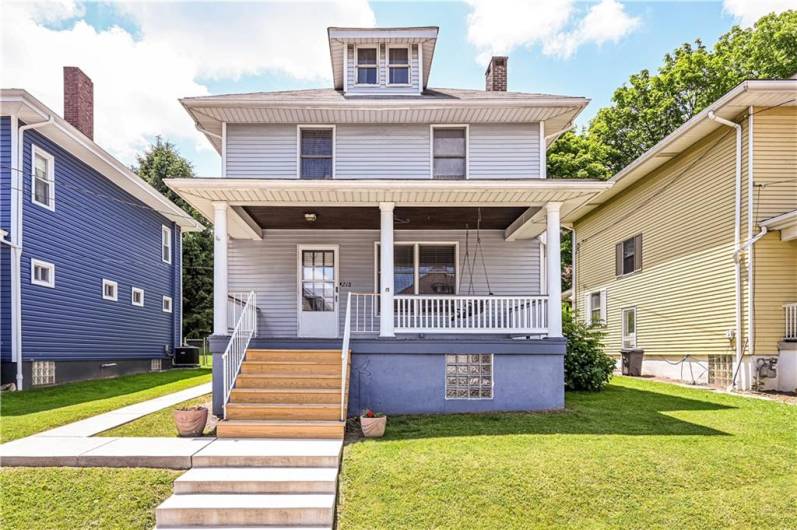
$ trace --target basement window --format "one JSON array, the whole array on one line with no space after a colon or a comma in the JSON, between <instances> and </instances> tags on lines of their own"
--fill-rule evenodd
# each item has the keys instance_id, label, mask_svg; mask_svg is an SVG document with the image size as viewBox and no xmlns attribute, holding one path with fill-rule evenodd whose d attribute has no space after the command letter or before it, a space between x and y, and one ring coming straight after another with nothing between
<instances>
[{"instance_id":1,"label":"basement window","mask_svg":"<svg viewBox=\"0 0 797 530\"><path fill-rule=\"evenodd\" d=\"M151 359L150 371L156 372L162 370L162 360L160 359Z\"/></svg>"},{"instance_id":2,"label":"basement window","mask_svg":"<svg viewBox=\"0 0 797 530\"><path fill-rule=\"evenodd\" d=\"M35 386L50 385L55 384L55 361L34 361L32 364L32 385Z\"/></svg>"},{"instance_id":3,"label":"basement window","mask_svg":"<svg viewBox=\"0 0 797 530\"><path fill-rule=\"evenodd\" d=\"M447 354L445 358L446 366L445 399L465 399L469 400L484 399L493 399L493 354Z\"/></svg>"}]
</instances>

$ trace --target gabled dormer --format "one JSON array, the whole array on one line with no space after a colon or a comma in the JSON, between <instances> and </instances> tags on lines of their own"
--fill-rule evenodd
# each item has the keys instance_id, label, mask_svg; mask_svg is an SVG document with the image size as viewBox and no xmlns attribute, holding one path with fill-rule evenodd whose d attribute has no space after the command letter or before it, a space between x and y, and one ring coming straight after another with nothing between
<instances>
[{"instance_id":1,"label":"gabled dormer","mask_svg":"<svg viewBox=\"0 0 797 530\"><path fill-rule=\"evenodd\" d=\"M328 34L335 90L343 90L345 96L367 95L371 96L384 95L394 96L399 95L418 96L426 88L433 57L438 31L437 27L391 28L344 28L330 27Z\"/></svg>"}]
</instances>

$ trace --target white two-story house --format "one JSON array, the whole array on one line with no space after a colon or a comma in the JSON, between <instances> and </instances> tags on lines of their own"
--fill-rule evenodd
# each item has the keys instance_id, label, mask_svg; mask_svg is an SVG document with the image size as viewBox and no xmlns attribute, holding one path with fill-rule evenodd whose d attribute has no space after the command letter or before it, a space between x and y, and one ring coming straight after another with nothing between
<instances>
[{"instance_id":1,"label":"white two-story house","mask_svg":"<svg viewBox=\"0 0 797 530\"><path fill-rule=\"evenodd\" d=\"M588 103L586 98L507 91L507 57L494 57L485 73L485 90L428 88L438 27L406 28L328 28L333 88L184 98L182 104L222 158L220 176L170 180L167 184L214 223L214 409L226 418L218 427L219 436L342 436L345 417L366 408L393 414L556 409L564 406L559 219L608 186L603 182L546 178L546 150Z\"/></svg>"}]
</instances>

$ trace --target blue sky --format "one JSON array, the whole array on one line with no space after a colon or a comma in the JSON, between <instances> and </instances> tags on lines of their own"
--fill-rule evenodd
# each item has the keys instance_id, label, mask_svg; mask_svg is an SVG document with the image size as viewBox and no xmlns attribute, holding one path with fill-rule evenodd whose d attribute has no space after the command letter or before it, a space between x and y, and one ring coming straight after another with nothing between
<instances>
[{"instance_id":1,"label":"blue sky","mask_svg":"<svg viewBox=\"0 0 797 530\"><path fill-rule=\"evenodd\" d=\"M748 25L767 10L797 7L796 0L732 0L705 2L646 2L546 0L537 3L479 0L467 2L352 2L302 3L148 3L144 4L68 3L58 9L38 9L34 3L3 7L1 85L26 88L61 113L60 67L68 63L83 67L95 82L97 141L128 164L157 133L176 144L183 155L193 162L199 175L218 175L220 158L193 129L190 119L175 100L180 96L309 88L331 84L324 29L327 25L440 26L440 32L429 86L483 88L484 59L493 53L509 54L509 90L585 96L593 100L577 123L584 126L600 107L610 104L611 93L632 74L644 68L657 69L664 55L682 43L700 38L710 46L734 24ZM26 57L48 57L35 67Z\"/></svg>"}]
</instances>

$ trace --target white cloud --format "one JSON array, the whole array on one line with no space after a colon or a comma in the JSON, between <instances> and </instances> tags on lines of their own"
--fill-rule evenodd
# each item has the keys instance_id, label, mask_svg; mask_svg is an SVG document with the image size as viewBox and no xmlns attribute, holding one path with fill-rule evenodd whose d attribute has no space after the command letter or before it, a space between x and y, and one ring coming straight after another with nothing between
<instances>
[{"instance_id":1,"label":"white cloud","mask_svg":"<svg viewBox=\"0 0 797 530\"><path fill-rule=\"evenodd\" d=\"M741 24L745 26L752 26L759 18L772 12L779 13L791 9L797 9L797 0L723 0L723 9L740 20Z\"/></svg>"},{"instance_id":2,"label":"white cloud","mask_svg":"<svg viewBox=\"0 0 797 530\"><path fill-rule=\"evenodd\" d=\"M468 39L479 51L478 60L483 63L492 55L506 54L515 48L523 46L528 47L541 46L544 54L566 58L571 56L580 47L587 44L601 44L618 41L633 31L639 25L639 20L629 15L617 0L603 0L592 6L585 15L575 8L573 0L541 0L537 2L528 2L521 0L467 0L473 9L468 17Z\"/></svg>"},{"instance_id":3,"label":"white cloud","mask_svg":"<svg viewBox=\"0 0 797 530\"><path fill-rule=\"evenodd\" d=\"M134 34L118 26L99 31L80 19L84 13L82 4L66 1L56 3L3 3L0 25L0 86L25 88L56 111L62 113L62 66L67 65L79 66L93 79L95 90L95 140L126 163L131 163L154 135L161 135L173 141L189 140L206 149L208 144L194 129L189 117L178 103L178 98L208 94L202 79L229 79L275 71L302 79L313 79L324 85L331 77L325 27L332 25L370 26L374 24L374 16L365 0L316 3L226 3L222 4L186 3L138 3L112 7L138 28Z\"/></svg>"}]
</instances>

